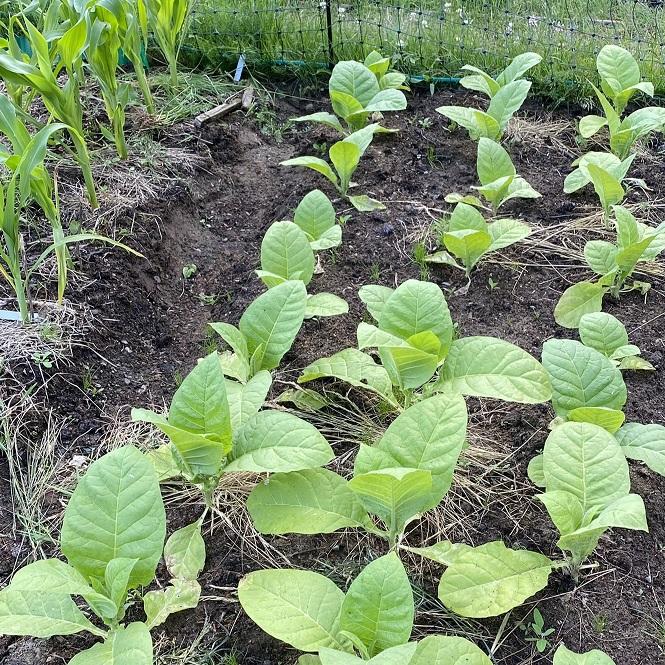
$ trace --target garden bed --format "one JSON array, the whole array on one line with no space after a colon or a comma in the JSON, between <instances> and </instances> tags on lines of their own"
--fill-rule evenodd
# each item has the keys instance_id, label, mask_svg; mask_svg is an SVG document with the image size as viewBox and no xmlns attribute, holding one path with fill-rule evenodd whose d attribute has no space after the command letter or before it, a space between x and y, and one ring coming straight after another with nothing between
<instances>
[{"instance_id":1,"label":"garden bed","mask_svg":"<svg viewBox=\"0 0 665 665\"><path fill-rule=\"evenodd\" d=\"M125 427L131 406L160 407L168 403L181 378L218 342L206 325L217 320L236 323L247 306L264 289L255 275L262 236L273 221L288 218L303 195L318 185L334 196L315 175L278 164L332 138L325 130L284 126L288 118L322 108L321 97L306 99L276 93L275 114L236 115L203 129L198 143L210 150L210 161L192 177L166 185L160 198L116 218L114 228L128 230L125 241L145 256L141 259L107 247L88 246L76 258L79 287L70 289L71 307L84 313L87 330L60 371L30 362L11 369L15 378L42 385L34 399L43 411L31 433L38 438L45 425L45 407L64 423L55 451L67 471L74 456L95 457L115 430L114 441L141 443L142 429ZM348 214L341 246L321 255L321 269L309 289L333 292L350 302L349 315L307 321L276 375L272 398L296 380L301 369L314 360L356 344L355 329L366 314L356 292L369 282L392 286L410 278L431 280L443 288L460 335L491 335L513 342L538 357L547 338L573 336L553 322L553 309L562 292L583 275L581 251L585 241L605 234L591 195L563 195L563 179L581 151L575 140L574 113L546 111L532 100L512 125L509 141L516 167L544 197L512 201L504 211L527 222L535 229L531 237L479 266L465 295L463 272L422 262L423 251L436 248L435 221L450 208L443 197L453 191L466 193L475 182L476 146L463 130L447 131L447 121L433 110L441 105L474 102L469 94L445 89L431 96L422 90L410 97L408 110L388 117L386 123L401 130L396 136L378 136L355 176L365 192L387 204L386 210L363 215L335 200L337 214ZM665 652L665 495L661 478L639 463L631 463L632 489L645 500L651 533L617 530L603 538L577 590L562 573L554 573L546 592L514 611L501 631L494 657L495 664L551 663L550 649L540 655L517 626L537 604L553 634L548 638L553 646L562 640L577 652L601 647L621 665L661 663ZM548 405L529 406L469 398L471 445L452 490L438 510L409 534L409 545L435 535L476 545L500 538L509 546L554 554L557 535L526 474L526 463L542 448L552 416ZM242 664L293 663L298 655L264 634L241 611L234 589L244 573L270 564L306 567L327 574L342 587L384 548L369 538L346 533L322 537L258 538L241 506L247 487L228 487L228 523L206 525L207 563L202 578L204 603L167 621L161 645L166 654L172 640L187 644L206 626L202 644L222 643ZM663 366L665 331L663 279L658 273L639 277L653 285L645 296L635 290L604 308L624 321L631 340L658 370ZM468 621L453 617L436 601L437 566L411 561L418 608L416 634L461 633L490 650L500 628L501 620ZM625 373L628 388L627 421L664 422L665 399L663 371ZM650 189L634 188L627 200L631 206L651 199L654 216L665 210L662 146L654 143L641 152L630 175L645 180ZM73 636L32 651L14 639L0 638L0 660L12 665L51 662L79 648L82 638ZM12 529L11 498L4 489L0 534L0 573L3 583L30 551ZM334 445L341 456L350 450L354 431L360 439L369 416L362 399L349 393L357 408L316 417L324 432L334 417L346 419L348 430ZM167 490L170 531L197 518L196 500L177 488ZM47 512L58 512L59 498L48 496Z\"/></svg>"}]
</instances>

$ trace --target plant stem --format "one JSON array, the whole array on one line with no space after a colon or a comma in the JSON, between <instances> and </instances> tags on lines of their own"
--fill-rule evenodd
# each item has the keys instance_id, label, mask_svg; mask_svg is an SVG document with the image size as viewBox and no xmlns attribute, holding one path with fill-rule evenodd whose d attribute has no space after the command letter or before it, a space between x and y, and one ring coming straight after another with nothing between
<instances>
[{"instance_id":1,"label":"plant stem","mask_svg":"<svg viewBox=\"0 0 665 665\"><path fill-rule=\"evenodd\" d=\"M178 82L177 73L177 58L175 52L169 59L170 82L172 86L176 87Z\"/></svg>"},{"instance_id":2,"label":"plant stem","mask_svg":"<svg viewBox=\"0 0 665 665\"><path fill-rule=\"evenodd\" d=\"M128 158L128 152L125 139L124 130L124 113L121 109L117 109L113 116L113 128L116 147L119 157L124 160Z\"/></svg>"},{"instance_id":3,"label":"plant stem","mask_svg":"<svg viewBox=\"0 0 665 665\"><path fill-rule=\"evenodd\" d=\"M154 100L151 93L149 85L142 62L139 60L133 63L137 79L137 82L142 93L148 114L152 116L155 112Z\"/></svg>"},{"instance_id":4,"label":"plant stem","mask_svg":"<svg viewBox=\"0 0 665 665\"><path fill-rule=\"evenodd\" d=\"M75 133L71 133L71 137L73 142L78 159L79 165L82 171L90 204L93 210L99 207L94 181L92 173L89 153L85 142L80 136Z\"/></svg>"}]
</instances>

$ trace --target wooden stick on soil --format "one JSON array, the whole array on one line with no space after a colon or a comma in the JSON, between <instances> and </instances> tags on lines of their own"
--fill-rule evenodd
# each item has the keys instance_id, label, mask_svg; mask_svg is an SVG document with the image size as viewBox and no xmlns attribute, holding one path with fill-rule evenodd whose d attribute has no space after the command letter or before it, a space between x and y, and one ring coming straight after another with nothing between
<instances>
[{"instance_id":1,"label":"wooden stick on soil","mask_svg":"<svg viewBox=\"0 0 665 665\"><path fill-rule=\"evenodd\" d=\"M195 118L194 123L195 127L200 127L214 119L222 117L232 112L239 110L248 110L252 103L254 94L253 86L249 86L243 92L241 97L237 97L232 101L228 101L209 110L200 114Z\"/></svg>"}]
</instances>

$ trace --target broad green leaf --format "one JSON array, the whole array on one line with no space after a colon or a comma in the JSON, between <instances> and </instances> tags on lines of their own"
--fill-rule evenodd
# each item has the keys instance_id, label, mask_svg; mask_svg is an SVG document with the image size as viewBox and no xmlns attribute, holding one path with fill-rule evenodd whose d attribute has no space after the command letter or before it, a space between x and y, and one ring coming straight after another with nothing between
<instances>
[{"instance_id":1,"label":"broad green leaf","mask_svg":"<svg viewBox=\"0 0 665 665\"><path fill-rule=\"evenodd\" d=\"M262 369L244 385L230 380L225 381L232 425L232 430L236 432L255 414L259 411L264 404L272 383L272 377L268 371Z\"/></svg>"},{"instance_id":2,"label":"broad green leaf","mask_svg":"<svg viewBox=\"0 0 665 665\"><path fill-rule=\"evenodd\" d=\"M166 444L149 450L144 453L146 457L151 463L160 483L166 480L174 478L180 475L180 469L173 454L171 444Z\"/></svg>"},{"instance_id":3,"label":"broad green leaf","mask_svg":"<svg viewBox=\"0 0 665 665\"><path fill-rule=\"evenodd\" d=\"M471 229L446 232L443 237L443 242L447 250L462 261L467 270L472 268L485 253L489 249L492 239L489 233L484 231L475 231Z\"/></svg>"},{"instance_id":4,"label":"broad green leaf","mask_svg":"<svg viewBox=\"0 0 665 665\"><path fill-rule=\"evenodd\" d=\"M580 339L584 345L591 347L609 357L619 348L628 345L629 339L624 325L615 317L610 314L602 312L597 312L584 315L580 319L579 330Z\"/></svg>"},{"instance_id":5,"label":"broad green leaf","mask_svg":"<svg viewBox=\"0 0 665 665\"><path fill-rule=\"evenodd\" d=\"M390 58L384 57L378 52L374 50L368 54L364 61L364 65L370 69L377 77L379 79L388 72L390 65Z\"/></svg>"},{"instance_id":6,"label":"broad green leaf","mask_svg":"<svg viewBox=\"0 0 665 665\"><path fill-rule=\"evenodd\" d=\"M492 665L492 661L481 649L465 638L454 636L429 636L420 641L412 659L408 661L408 665Z\"/></svg>"},{"instance_id":7,"label":"broad green leaf","mask_svg":"<svg viewBox=\"0 0 665 665\"><path fill-rule=\"evenodd\" d=\"M496 120L502 133L504 131L509 121L517 110L521 107L526 98L531 87L531 82L523 79L506 84L492 99L488 108L487 113Z\"/></svg>"},{"instance_id":8,"label":"broad green leaf","mask_svg":"<svg viewBox=\"0 0 665 665\"><path fill-rule=\"evenodd\" d=\"M143 599L143 606L146 617L146 626L151 629L164 623L171 614L185 610L194 608L198 605L201 592L201 587L195 580L175 579L165 589L146 593Z\"/></svg>"},{"instance_id":9,"label":"broad green leaf","mask_svg":"<svg viewBox=\"0 0 665 665\"><path fill-rule=\"evenodd\" d=\"M29 636L47 638L57 635L71 635L85 630L98 636L105 636L105 632L92 624L78 608L70 596L65 593L46 593L33 590L25 591L6 589L0 592L0 634L6 635Z\"/></svg>"},{"instance_id":10,"label":"broad green leaf","mask_svg":"<svg viewBox=\"0 0 665 665\"><path fill-rule=\"evenodd\" d=\"M568 413L568 420L575 422L585 422L599 426L611 433L615 433L622 425L625 419L625 416L622 411L603 407L579 407L572 410Z\"/></svg>"},{"instance_id":11,"label":"broad green leaf","mask_svg":"<svg viewBox=\"0 0 665 665\"><path fill-rule=\"evenodd\" d=\"M300 651L315 652L324 647L348 651L348 643L340 634L340 615L345 594L331 581L322 575L310 571L284 570L260 570L246 575L238 584L238 598L244 610L259 627L273 637L289 644Z\"/></svg>"},{"instance_id":12,"label":"broad green leaf","mask_svg":"<svg viewBox=\"0 0 665 665\"><path fill-rule=\"evenodd\" d=\"M336 226L336 221L335 210L329 198L321 190L315 189L307 194L300 202L295 210L293 221L302 231L306 233L310 241L315 241L320 240L325 233Z\"/></svg>"},{"instance_id":13,"label":"broad green leaf","mask_svg":"<svg viewBox=\"0 0 665 665\"><path fill-rule=\"evenodd\" d=\"M363 105L353 96L344 92L338 91L331 91L330 96L331 102L334 112L345 120L349 125L360 126L366 123L367 119L367 115L364 111Z\"/></svg>"},{"instance_id":14,"label":"broad green leaf","mask_svg":"<svg viewBox=\"0 0 665 665\"><path fill-rule=\"evenodd\" d=\"M153 580L157 564L161 557L166 531L166 518L158 481L151 464L135 447L124 447L112 451L93 463L78 483L66 507L61 533L61 549L70 564L88 578L103 580L107 564L115 558L138 559L129 581L130 588L148 584Z\"/></svg>"},{"instance_id":15,"label":"broad green leaf","mask_svg":"<svg viewBox=\"0 0 665 665\"><path fill-rule=\"evenodd\" d=\"M319 656L321 665L405 665L411 663L411 659L417 647L417 642L412 642L387 649L376 656L367 660L362 659L352 654L347 653L324 648L319 651ZM301 665L299 661L297 665Z\"/></svg>"},{"instance_id":16,"label":"broad green leaf","mask_svg":"<svg viewBox=\"0 0 665 665\"><path fill-rule=\"evenodd\" d=\"M98 593L93 589L83 575L74 568L66 563L56 559L47 559L39 560L20 568L12 578L10 584L6 589L11 592L30 592L34 594L71 595L84 597L86 601L104 616L114 618L119 608L113 601Z\"/></svg>"},{"instance_id":17,"label":"broad green leaf","mask_svg":"<svg viewBox=\"0 0 665 665\"><path fill-rule=\"evenodd\" d=\"M188 580L196 580L199 574L204 568L206 556L205 542L202 537L201 530L202 521L200 519L195 522L177 530L168 538L164 550L164 557L167 569L172 577Z\"/></svg>"},{"instance_id":18,"label":"broad green leaf","mask_svg":"<svg viewBox=\"0 0 665 665\"><path fill-rule=\"evenodd\" d=\"M465 71L470 71L475 73L462 77L459 82L462 87L472 90L482 92L491 98L501 87L492 77L482 70L471 65L464 65L461 69Z\"/></svg>"},{"instance_id":19,"label":"broad green leaf","mask_svg":"<svg viewBox=\"0 0 665 665\"><path fill-rule=\"evenodd\" d=\"M500 615L520 605L527 599L546 587L553 564L548 558L536 552L509 549L499 540L460 553L446 570L441 579L438 592L440 600L449 609L463 616L477 618L482 618Z\"/></svg>"},{"instance_id":20,"label":"broad green leaf","mask_svg":"<svg viewBox=\"0 0 665 665\"><path fill-rule=\"evenodd\" d=\"M431 546L425 547L417 547L415 548L402 546L402 548L447 567L451 565L459 555L473 548L471 546L461 543L453 543L449 541L440 541Z\"/></svg>"},{"instance_id":21,"label":"broad green leaf","mask_svg":"<svg viewBox=\"0 0 665 665\"><path fill-rule=\"evenodd\" d=\"M396 553L390 553L373 561L363 569L350 586L343 601L340 622L340 629L353 634L361 641L370 657L375 656L386 649L404 644L408 641L412 631L414 616L414 603L411 585L403 565Z\"/></svg>"},{"instance_id":22,"label":"broad green leaf","mask_svg":"<svg viewBox=\"0 0 665 665\"><path fill-rule=\"evenodd\" d=\"M222 443L222 448L229 445L231 437L231 421L225 386L225 381L217 353L213 352L199 362L185 378L173 396L169 410L168 421L171 426L195 434L210 435ZM222 455L220 450L220 461Z\"/></svg>"},{"instance_id":23,"label":"broad green leaf","mask_svg":"<svg viewBox=\"0 0 665 665\"><path fill-rule=\"evenodd\" d=\"M569 493L579 500L584 514L593 509L601 509L628 494L630 487L628 464L618 442L609 432L593 424L569 422L556 427L548 436L544 449L543 468L547 492L562 491Z\"/></svg>"},{"instance_id":24,"label":"broad green leaf","mask_svg":"<svg viewBox=\"0 0 665 665\"><path fill-rule=\"evenodd\" d=\"M584 653L576 653L571 651L562 643L556 651L554 655L553 665L615 665L615 662L606 654L599 650L594 650Z\"/></svg>"},{"instance_id":25,"label":"broad green leaf","mask_svg":"<svg viewBox=\"0 0 665 665\"><path fill-rule=\"evenodd\" d=\"M579 127L580 135L584 138L589 138L597 133L600 129L608 124L607 119L603 117L595 115L589 115L582 118L579 123Z\"/></svg>"},{"instance_id":26,"label":"broad green leaf","mask_svg":"<svg viewBox=\"0 0 665 665\"><path fill-rule=\"evenodd\" d=\"M330 158L339 176L341 193L346 195L353 174L358 166L362 153L361 149L354 143L343 141L339 141L331 146L329 153Z\"/></svg>"},{"instance_id":27,"label":"broad green leaf","mask_svg":"<svg viewBox=\"0 0 665 665\"><path fill-rule=\"evenodd\" d=\"M212 329L221 337L232 350L242 368L240 379L244 382L246 381L249 373L249 364L250 356L247 345L247 341L242 333L234 325L223 322L214 322L209 324Z\"/></svg>"},{"instance_id":28,"label":"broad green leaf","mask_svg":"<svg viewBox=\"0 0 665 665\"><path fill-rule=\"evenodd\" d=\"M308 296L305 318L323 317L340 315L348 313L349 308L347 302L335 294L324 292Z\"/></svg>"},{"instance_id":29,"label":"broad green leaf","mask_svg":"<svg viewBox=\"0 0 665 665\"><path fill-rule=\"evenodd\" d=\"M327 162L323 159L311 156L301 156L280 162L280 166L300 166L309 168L323 175L336 186L338 186L338 177Z\"/></svg>"},{"instance_id":30,"label":"broad green leaf","mask_svg":"<svg viewBox=\"0 0 665 665\"><path fill-rule=\"evenodd\" d=\"M412 336L422 332L430 331L434 333L441 343L440 359L444 358L452 341L454 327L445 297L439 286L430 282L407 280L398 286L387 300L381 312L378 320L379 328L407 340Z\"/></svg>"},{"instance_id":31,"label":"broad green leaf","mask_svg":"<svg viewBox=\"0 0 665 665\"><path fill-rule=\"evenodd\" d=\"M261 245L261 270L278 276L281 280L300 279L306 286L311 280L313 275L315 262L314 255L307 236L301 228L292 222L282 221L272 224L264 236ZM269 288L276 285L273 280L262 278Z\"/></svg>"},{"instance_id":32,"label":"broad green leaf","mask_svg":"<svg viewBox=\"0 0 665 665\"><path fill-rule=\"evenodd\" d=\"M499 139L502 133L502 129L497 119L488 113L471 108L455 106L443 106L436 109L437 112L447 117L453 122L467 129L472 138L487 137L491 139Z\"/></svg>"},{"instance_id":33,"label":"broad green leaf","mask_svg":"<svg viewBox=\"0 0 665 665\"><path fill-rule=\"evenodd\" d=\"M619 365L619 369L624 370L638 370L655 371L656 368L650 363L641 357L635 356L629 356L621 359Z\"/></svg>"},{"instance_id":34,"label":"broad green leaf","mask_svg":"<svg viewBox=\"0 0 665 665\"><path fill-rule=\"evenodd\" d=\"M127 593L130 586L131 576L139 560L121 557L111 560L108 564L106 568L104 577L106 593L113 602L116 608L116 612L107 617L113 620L116 616L118 608L122 608L127 599Z\"/></svg>"},{"instance_id":35,"label":"broad green leaf","mask_svg":"<svg viewBox=\"0 0 665 665\"><path fill-rule=\"evenodd\" d=\"M596 273L602 276L612 272L617 266L616 260L619 249L610 242L599 240L593 240L586 243L584 249L584 258L591 269Z\"/></svg>"},{"instance_id":36,"label":"broad green leaf","mask_svg":"<svg viewBox=\"0 0 665 665\"><path fill-rule=\"evenodd\" d=\"M318 467L327 464L334 456L332 449L326 440L313 425L291 414L281 411L267 410L261 411L250 418L237 434L228 465L224 468L224 472L240 471L265 472L286 472Z\"/></svg>"},{"instance_id":37,"label":"broad green leaf","mask_svg":"<svg viewBox=\"0 0 665 665\"><path fill-rule=\"evenodd\" d=\"M341 92L350 95L360 102L363 106L367 106L379 91L379 86L375 74L367 67L363 64L356 61L341 61L335 65L329 80L329 92Z\"/></svg>"},{"instance_id":38,"label":"broad green leaf","mask_svg":"<svg viewBox=\"0 0 665 665\"><path fill-rule=\"evenodd\" d=\"M449 392L457 392L469 396L486 397L522 403L539 403L549 400L552 394L549 380L544 369L538 361L525 351L512 344L496 338L488 337L469 337L454 340L435 389Z\"/></svg>"},{"instance_id":39,"label":"broad green leaf","mask_svg":"<svg viewBox=\"0 0 665 665\"><path fill-rule=\"evenodd\" d=\"M347 198L354 208L360 212L371 212L379 210L385 210L386 206L381 202L366 195L358 195L352 196L348 195Z\"/></svg>"},{"instance_id":40,"label":"broad green leaf","mask_svg":"<svg viewBox=\"0 0 665 665\"><path fill-rule=\"evenodd\" d=\"M401 533L409 521L418 514L427 510L431 502L432 488L432 473L425 470L402 468L394 468L370 472L354 476L349 482L349 486L357 494L367 511L379 517L386 524L392 535Z\"/></svg>"},{"instance_id":41,"label":"broad green leaf","mask_svg":"<svg viewBox=\"0 0 665 665\"><path fill-rule=\"evenodd\" d=\"M639 83L641 77L638 63L629 51L617 45L606 45L600 51L597 57L596 65L599 73L604 82L608 84L615 95L630 87Z\"/></svg>"},{"instance_id":42,"label":"broad green leaf","mask_svg":"<svg viewBox=\"0 0 665 665\"><path fill-rule=\"evenodd\" d=\"M407 101L403 92L395 89L385 89L378 92L365 107L364 111L370 113L381 112L398 111L406 109L407 105Z\"/></svg>"},{"instance_id":43,"label":"broad green leaf","mask_svg":"<svg viewBox=\"0 0 665 665\"><path fill-rule=\"evenodd\" d=\"M603 298L606 289L602 284L583 281L571 286L563 293L554 310L554 317L558 325L567 328L577 328L582 317L587 314L601 311Z\"/></svg>"},{"instance_id":44,"label":"broad green leaf","mask_svg":"<svg viewBox=\"0 0 665 665\"><path fill-rule=\"evenodd\" d=\"M394 288L378 285L365 285L360 288L358 294L360 299L365 305L369 313L377 322L386 303L390 297L394 292Z\"/></svg>"},{"instance_id":45,"label":"broad green leaf","mask_svg":"<svg viewBox=\"0 0 665 665\"><path fill-rule=\"evenodd\" d=\"M97 644L83 652L78 654L70 661L68 665L129 665L153 665L153 644L149 630L145 624L137 622L124 627L118 627L111 632L105 642Z\"/></svg>"},{"instance_id":46,"label":"broad green leaf","mask_svg":"<svg viewBox=\"0 0 665 665\"><path fill-rule=\"evenodd\" d=\"M543 467L543 455L539 454L530 460L527 470L527 474L532 483L538 487L545 488L545 479Z\"/></svg>"},{"instance_id":47,"label":"broad green leaf","mask_svg":"<svg viewBox=\"0 0 665 665\"><path fill-rule=\"evenodd\" d=\"M341 133L345 132L339 120L336 115L326 112L317 112L308 115L292 118L291 120L295 122L305 122L320 123L332 127Z\"/></svg>"},{"instance_id":48,"label":"broad green leaf","mask_svg":"<svg viewBox=\"0 0 665 665\"><path fill-rule=\"evenodd\" d=\"M552 403L556 414L565 417L574 409L581 407L603 407L617 410L621 410L627 399L626 387L621 374L612 361L599 352L574 340L551 339L544 343L542 359L543 364L550 377L553 391Z\"/></svg>"},{"instance_id":49,"label":"broad green leaf","mask_svg":"<svg viewBox=\"0 0 665 665\"><path fill-rule=\"evenodd\" d=\"M316 252L336 247L340 245L342 241L342 228L339 224L335 224L334 226L323 232L319 239L311 241L310 242L311 249Z\"/></svg>"},{"instance_id":50,"label":"broad green leaf","mask_svg":"<svg viewBox=\"0 0 665 665\"><path fill-rule=\"evenodd\" d=\"M526 52L516 56L506 68L496 78L497 83L502 86L515 80L520 77L530 69L536 66L542 61L542 57L538 53L530 52Z\"/></svg>"},{"instance_id":51,"label":"broad green leaf","mask_svg":"<svg viewBox=\"0 0 665 665\"><path fill-rule=\"evenodd\" d=\"M516 175L516 171L508 152L497 142L485 137L481 137L478 144L477 155L477 169L478 177L482 185L486 185L498 179L499 178Z\"/></svg>"},{"instance_id":52,"label":"broad green leaf","mask_svg":"<svg viewBox=\"0 0 665 665\"><path fill-rule=\"evenodd\" d=\"M622 201L625 195L625 191L621 185L621 181L609 172L594 164L590 163L587 167L592 183L604 209L607 210L612 206Z\"/></svg>"},{"instance_id":53,"label":"broad green leaf","mask_svg":"<svg viewBox=\"0 0 665 665\"><path fill-rule=\"evenodd\" d=\"M266 534L301 533L306 534L331 533L341 528L358 527L368 524L368 516L356 494L350 489L346 480L337 474L326 469L308 469L306 470L274 474L254 488L247 500L247 506L257 531Z\"/></svg>"},{"instance_id":54,"label":"broad green leaf","mask_svg":"<svg viewBox=\"0 0 665 665\"><path fill-rule=\"evenodd\" d=\"M544 504L553 523L561 534L569 534L574 532L582 523L584 519L584 510L580 501L577 497L565 490L548 490L548 492L535 496Z\"/></svg>"},{"instance_id":55,"label":"broad green leaf","mask_svg":"<svg viewBox=\"0 0 665 665\"><path fill-rule=\"evenodd\" d=\"M448 222L448 231L457 231L469 229L484 232L488 232L488 225L481 213L472 205L460 201L455 207Z\"/></svg>"},{"instance_id":56,"label":"broad green leaf","mask_svg":"<svg viewBox=\"0 0 665 665\"><path fill-rule=\"evenodd\" d=\"M263 356L259 369L272 370L279 365L283 357L290 349L304 319L307 297L305 286L302 281L288 281L269 290L254 300L244 312L239 323L240 332L244 335L247 341L249 355L253 355L259 347L263 347Z\"/></svg>"},{"instance_id":57,"label":"broad green leaf","mask_svg":"<svg viewBox=\"0 0 665 665\"><path fill-rule=\"evenodd\" d=\"M376 445L372 446L362 445L355 459L355 475L390 468L400 468L424 469L432 472L432 507L437 504L449 489L454 470L466 439L467 413L465 401L460 395L441 394L424 400L409 407L394 420Z\"/></svg>"},{"instance_id":58,"label":"broad green leaf","mask_svg":"<svg viewBox=\"0 0 665 665\"><path fill-rule=\"evenodd\" d=\"M531 234L531 229L527 224L515 219L503 218L505 219L499 219L488 225L488 231L491 238L491 243L487 251L496 251L505 248L522 240Z\"/></svg>"},{"instance_id":59,"label":"broad green leaf","mask_svg":"<svg viewBox=\"0 0 665 665\"><path fill-rule=\"evenodd\" d=\"M384 397L393 404L394 398L391 381L386 370L375 362L371 356L357 349L349 348L341 351L329 357L325 357L317 360L304 369L302 374L298 379L298 383L303 383L324 377L332 377L348 383L356 387L367 389Z\"/></svg>"},{"instance_id":60,"label":"broad green leaf","mask_svg":"<svg viewBox=\"0 0 665 665\"><path fill-rule=\"evenodd\" d=\"M659 474L665 476L665 427L658 424L627 423L616 433L616 438L627 458L644 462L650 469Z\"/></svg>"}]
</instances>

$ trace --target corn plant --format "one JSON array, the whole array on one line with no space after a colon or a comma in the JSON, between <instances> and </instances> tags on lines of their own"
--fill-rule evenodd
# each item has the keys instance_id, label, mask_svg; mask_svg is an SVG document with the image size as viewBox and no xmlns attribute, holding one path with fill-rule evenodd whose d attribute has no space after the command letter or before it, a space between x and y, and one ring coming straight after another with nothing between
<instances>
[{"instance_id":1,"label":"corn plant","mask_svg":"<svg viewBox=\"0 0 665 665\"><path fill-rule=\"evenodd\" d=\"M357 210L364 212L385 208L382 204L366 195L349 195L349 190L352 185L351 179L357 168L363 155L371 143L375 134L381 129L378 124L374 123L354 132L342 140L335 143L329 148L329 156L331 164L320 158L313 156L303 156L294 158L281 162L281 166L298 166L311 169L323 175L333 184L342 196L346 197Z\"/></svg>"},{"instance_id":2,"label":"corn plant","mask_svg":"<svg viewBox=\"0 0 665 665\"><path fill-rule=\"evenodd\" d=\"M52 66L48 43L44 35L37 30L28 19L24 17L25 30L32 52L37 64L28 63L8 51L0 52L0 75L9 85L26 88L39 95L48 111L55 119L64 124L75 148L76 157L82 171L91 207L96 209L98 205L88 151L83 132L82 109L79 88L80 81L79 72L82 55L86 46L87 36L86 22L82 20L70 27L58 41L57 48L63 65ZM68 75L65 83L61 86L57 77L61 66L65 67Z\"/></svg>"},{"instance_id":3,"label":"corn plant","mask_svg":"<svg viewBox=\"0 0 665 665\"><path fill-rule=\"evenodd\" d=\"M538 65L542 60L542 56L536 53L530 52L525 52L515 57L507 67L494 78L482 70L469 64L463 66L461 70L472 72L472 74L465 76L460 79L460 85L464 88L484 93L491 99L503 88L514 81L518 80L530 69Z\"/></svg>"},{"instance_id":4,"label":"corn plant","mask_svg":"<svg viewBox=\"0 0 665 665\"><path fill-rule=\"evenodd\" d=\"M502 87L492 98L486 111L459 106L443 106L436 109L437 112L448 118L453 122L467 129L471 138L476 141L483 137L497 141L501 139L510 120L521 107L525 100L532 84L524 79L518 79Z\"/></svg>"},{"instance_id":5,"label":"corn plant","mask_svg":"<svg viewBox=\"0 0 665 665\"><path fill-rule=\"evenodd\" d=\"M299 280L307 287L315 272L315 257L307 234L295 222L281 221L272 224L264 236L261 245L261 268L255 272L267 287L271 288L291 280ZM341 298L331 293L322 292L312 295L308 293L305 318L340 315L348 312L348 304Z\"/></svg>"},{"instance_id":6,"label":"corn plant","mask_svg":"<svg viewBox=\"0 0 665 665\"><path fill-rule=\"evenodd\" d=\"M640 263L654 261L665 248L665 222L655 228L638 221L630 211L620 206L613 206L614 222L617 234L616 243L602 240L595 240L587 242L584 249L584 257L590 269L599 276L596 282L583 281L571 286L563 293L554 310L555 321L565 328L578 328L582 315L602 311L603 297L609 292L615 299L625 290L631 290L642 286L637 284L627 287L627 282Z\"/></svg>"},{"instance_id":7,"label":"corn plant","mask_svg":"<svg viewBox=\"0 0 665 665\"><path fill-rule=\"evenodd\" d=\"M343 135L354 132L367 126L372 115L383 112L404 110L408 105L404 94L399 88L404 85L405 76L397 72L389 72L390 59L381 57L377 52L371 52L364 64L356 61L344 61L337 63L333 69L329 82L329 93L334 114L327 112L319 112L295 118L296 122L316 122L330 126ZM346 129L342 126L340 119L345 123ZM381 128L377 131L391 131Z\"/></svg>"},{"instance_id":8,"label":"corn plant","mask_svg":"<svg viewBox=\"0 0 665 665\"><path fill-rule=\"evenodd\" d=\"M488 224L482 214L473 206L463 203L458 203L452 213L441 236L441 241L445 248L425 258L428 262L445 264L464 270L469 280L472 269L486 255L505 248L526 238L532 232L527 224L514 219L500 219ZM462 265L458 264L455 258L461 261Z\"/></svg>"},{"instance_id":9,"label":"corn plant","mask_svg":"<svg viewBox=\"0 0 665 665\"><path fill-rule=\"evenodd\" d=\"M198 606L200 587L196 579L205 561L197 547L182 547L190 542L189 535L181 530L174 533L165 544L166 516L157 478L149 462L135 447L124 447L113 451L93 463L78 483L66 507L59 545L67 562L55 558L36 561L17 571L6 588L0 591L0 634L45 638L87 632L103 640L75 656L69 663L79 665L115 661L122 654L131 654L131 665L151 665L154 659L151 629L163 623L171 613ZM172 578L165 589L143 593L139 590L153 582L162 551ZM126 612L138 599L142 600L145 620L126 623ZM104 629L93 624L74 598L83 598L86 608L104 624Z\"/></svg>"},{"instance_id":10,"label":"corn plant","mask_svg":"<svg viewBox=\"0 0 665 665\"><path fill-rule=\"evenodd\" d=\"M190 10L190 0L138 0L138 17L144 36L151 30L167 62L170 76L170 82L174 87L177 83L177 59L184 34L183 32Z\"/></svg>"},{"instance_id":11,"label":"corn plant","mask_svg":"<svg viewBox=\"0 0 665 665\"><path fill-rule=\"evenodd\" d=\"M394 289L376 284L361 287L359 294L375 324L361 322L357 331L358 348L345 349L329 357L319 359L305 368L298 380L300 384L324 377L334 378L375 394L395 410L406 408L413 402L440 391L451 391L470 396L479 396L525 403L536 403L550 400L551 390L545 370L532 356L516 346L497 338L478 336L455 339L455 328L443 292L435 283L408 280ZM377 348L380 363L362 349Z\"/></svg>"},{"instance_id":12,"label":"corn plant","mask_svg":"<svg viewBox=\"0 0 665 665\"><path fill-rule=\"evenodd\" d=\"M555 427L546 440L542 456L537 458L538 462L529 466L529 475L533 482L545 490L536 497L542 501L560 535L557 545L566 553L565 566L574 580L578 581L582 565L595 549L601 536L611 528L623 528L648 531L644 503L638 495L630 493L629 468L623 451L614 436L601 427L583 422L569 422Z\"/></svg>"},{"instance_id":13,"label":"corn plant","mask_svg":"<svg viewBox=\"0 0 665 665\"><path fill-rule=\"evenodd\" d=\"M360 665L365 662L374 665L442 665L467 662L476 665L491 665L490 659L481 649L465 638L433 635L418 641L410 641L415 611L413 593L404 566L394 553L373 560L356 576L345 593L330 579L315 572L291 569L269 569L250 573L241 580L238 590L239 601L247 614L267 634L307 654L298 658L298 665Z\"/></svg>"}]
</instances>

